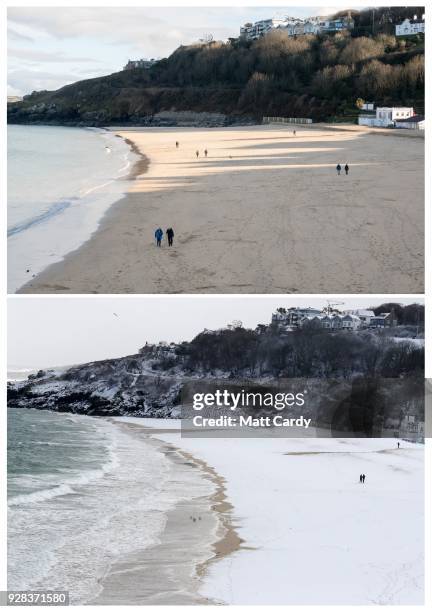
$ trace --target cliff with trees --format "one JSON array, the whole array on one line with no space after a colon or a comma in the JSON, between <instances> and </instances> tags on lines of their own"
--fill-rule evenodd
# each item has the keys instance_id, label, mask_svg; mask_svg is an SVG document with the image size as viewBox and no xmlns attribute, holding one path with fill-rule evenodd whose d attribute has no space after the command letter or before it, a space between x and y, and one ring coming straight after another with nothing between
<instances>
[{"instance_id":1,"label":"cliff with trees","mask_svg":"<svg viewBox=\"0 0 432 612\"><path fill-rule=\"evenodd\" d=\"M354 14L355 29L333 33L292 37L282 30L276 30L257 40L231 39L227 42L212 42L180 47L167 58L159 61L149 69L138 68L71 84L53 92L43 91L26 96L22 102L8 105L8 121L14 123L33 123L79 125L102 125L117 124L154 125L159 113L165 111L192 111L196 113L218 113L224 116L223 122L227 124L244 120L260 121L263 116L286 116L309 117L315 120L354 120L357 112L356 103L358 99L372 100L379 105L398 105L413 106L419 114L424 112L424 41L422 36L397 38L393 35L395 23L402 19L408 8L363 10ZM409 15L415 10L424 11L422 7L409 7Z\"/></svg>"},{"instance_id":2,"label":"cliff with trees","mask_svg":"<svg viewBox=\"0 0 432 612\"><path fill-rule=\"evenodd\" d=\"M384 427L396 426L407 412L422 418L424 387L424 347L422 342L390 336L379 331L333 332L306 326L290 332L280 330L278 326L261 324L255 329L247 329L238 323L219 330L204 330L192 340L179 343L146 344L136 355L84 364L60 370L42 370L29 376L27 380L8 383L8 405L17 408L32 408L99 416L129 415L168 418L178 417L183 400L198 384L200 389L219 387L258 389L275 393L300 379L310 393L305 416L312 416L324 427L333 426L337 417L337 426L344 428L349 415L364 409L377 410Z\"/></svg>"}]
</instances>

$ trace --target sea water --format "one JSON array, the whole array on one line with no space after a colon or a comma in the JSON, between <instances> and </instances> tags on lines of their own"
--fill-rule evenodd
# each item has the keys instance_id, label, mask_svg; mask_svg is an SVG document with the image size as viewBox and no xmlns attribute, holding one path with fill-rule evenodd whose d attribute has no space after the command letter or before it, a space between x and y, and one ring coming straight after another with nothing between
<instances>
[{"instance_id":1,"label":"sea water","mask_svg":"<svg viewBox=\"0 0 432 612\"><path fill-rule=\"evenodd\" d=\"M118 179L125 178L129 173L132 163L138 159L125 141L107 130L48 126L32 126L8 125L8 292L14 292L50 264L62 260L66 254L82 245L97 228L102 216L114 202L121 198L127 187L127 181Z\"/></svg>"},{"instance_id":2,"label":"sea water","mask_svg":"<svg viewBox=\"0 0 432 612\"><path fill-rule=\"evenodd\" d=\"M166 514L179 500L208 493L209 485L196 470L189 470L186 482L173 461L147 439L108 419L56 413L32 409L8 408L8 588L20 590L69 590L71 603L88 603L102 591L100 584L114 562L129 554L133 554L157 543L166 523Z\"/></svg>"}]
</instances>

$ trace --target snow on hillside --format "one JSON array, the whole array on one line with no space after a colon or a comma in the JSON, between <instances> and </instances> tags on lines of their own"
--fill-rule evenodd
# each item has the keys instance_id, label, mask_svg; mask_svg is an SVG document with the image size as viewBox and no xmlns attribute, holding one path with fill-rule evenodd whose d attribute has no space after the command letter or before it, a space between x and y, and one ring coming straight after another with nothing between
<instances>
[{"instance_id":1,"label":"snow on hillside","mask_svg":"<svg viewBox=\"0 0 432 612\"><path fill-rule=\"evenodd\" d=\"M203 583L202 594L218 601L233 604L420 604L423 600L423 556L424 551L423 512L423 446L402 442L399 450L395 439L182 439L178 433L157 433L157 437L172 443L204 460L226 479L226 488L240 536L251 550L241 550L212 565ZM160 428L160 424L143 419L132 419L136 423ZM359 473L366 473L365 485L359 483Z\"/></svg>"}]
</instances>

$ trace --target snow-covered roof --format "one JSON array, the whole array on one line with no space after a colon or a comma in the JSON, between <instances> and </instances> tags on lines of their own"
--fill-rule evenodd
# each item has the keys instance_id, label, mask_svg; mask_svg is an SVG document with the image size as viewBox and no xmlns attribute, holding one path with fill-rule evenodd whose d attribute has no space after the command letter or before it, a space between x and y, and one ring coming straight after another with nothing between
<instances>
[{"instance_id":1,"label":"snow-covered roof","mask_svg":"<svg viewBox=\"0 0 432 612\"><path fill-rule=\"evenodd\" d=\"M375 316L374 313L374 311L366 309L356 309L358 310L350 311L349 312L350 314L354 314L360 317L368 317Z\"/></svg>"}]
</instances>

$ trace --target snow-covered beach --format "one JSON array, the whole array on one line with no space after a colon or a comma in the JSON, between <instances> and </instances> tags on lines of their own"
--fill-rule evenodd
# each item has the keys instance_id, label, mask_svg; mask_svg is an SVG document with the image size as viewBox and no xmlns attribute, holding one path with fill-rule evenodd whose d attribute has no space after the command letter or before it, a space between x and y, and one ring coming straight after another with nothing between
<instances>
[{"instance_id":1,"label":"snow-covered beach","mask_svg":"<svg viewBox=\"0 0 432 612\"><path fill-rule=\"evenodd\" d=\"M424 588L423 446L402 441L400 450L395 439L193 439L180 437L178 421L124 417L116 420L133 424L136 432L144 425L143 435L150 435L173 445L211 466L224 480L227 498L232 505L232 519L243 542L240 549L209 565L203 575L199 593L208 600L231 604L365 604L422 604ZM365 484L359 484L360 473L366 474Z\"/></svg>"}]
</instances>

